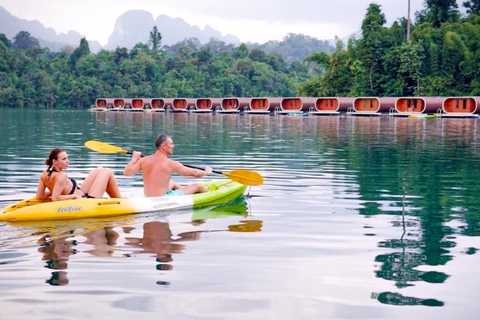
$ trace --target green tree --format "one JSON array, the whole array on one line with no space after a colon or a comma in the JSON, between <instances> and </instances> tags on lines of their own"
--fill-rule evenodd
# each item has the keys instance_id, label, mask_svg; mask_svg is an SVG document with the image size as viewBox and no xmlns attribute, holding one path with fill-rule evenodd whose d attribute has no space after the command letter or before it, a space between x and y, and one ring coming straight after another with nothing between
<instances>
[{"instance_id":1,"label":"green tree","mask_svg":"<svg viewBox=\"0 0 480 320\"><path fill-rule=\"evenodd\" d=\"M248 57L249 53L248 47L243 43L233 52L233 57L236 59L243 59L247 57Z\"/></svg>"},{"instance_id":2,"label":"green tree","mask_svg":"<svg viewBox=\"0 0 480 320\"><path fill-rule=\"evenodd\" d=\"M472 14L479 14L480 12L480 0L468 0L470 1L463 2L463 6L467 9L467 13Z\"/></svg>"},{"instance_id":3,"label":"green tree","mask_svg":"<svg viewBox=\"0 0 480 320\"><path fill-rule=\"evenodd\" d=\"M124 47L120 48L121 47L117 47L114 52L114 61L117 66L124 60L129 58L129 56L128 49Z\"/></svg>"},{"instance_id":4,"label":"green tree","mask_svg":"<svg viewBox=\"0 0 480 320\"><path fill-rule=\"evenodd\" d=\"M151 32L150 33L149 40L149 44L154 52L159 52L157 51L161 48L162 36L160 32L159 33L157 26L154 26Z\"/></svg>"},{"instance_id":5,"label":"green tree","mask_svg":"<svg viewBox=\"0 0 480 320\"><path fill-rule=\"evenodd\" d=\"M376 4L370 4L367 10L366 16L362 23L362 38L358 41L356 49L356 57L363 68L357 68L356 72L363 72L364 74L358 73L354 80L359 95L380 95L380 89L383 79L382 78L384 67L384 63L383 59L387 51L392 45L387 28L383 26L386 22L384 14L381 11L381 7Z\"/></svg>"},{"instance_id":6,"label":"green tree","mask_svg":"<svg viewBox=\"0 0 480 320\"><path fill-rule=\"evenodd\" d=\"M213 53L209 47L205 47L203 48L197 52L196 56L198 59L198 64L201 65L208 65L212 62L214 58L214 54Z\"/></svg>"},{"instance_id":7,"label":"green tree","mask_svg":"<svg viewBox=\"0 0 480 320\"><path fill-rule=\"evenodd\" d=\"M246 58L248 59L237 59L234 65L234 69L246 77L250 79L253 74L254 68L253 63L250 59Z\"/></svg>"},{"instance_id":8,"label":"green tree","mask_svg":"<svg viewBox=\"0 0 480 320\"><path fill-rule=\"evenodd\" d=\"M423 59L423 48L418 44L406 43L404 44L393 48L386 54L386 72L388 75L387 79L388 79L383 88L383 92L385 96L412 96L417 95L420 90L421 67Z\"/></svg>"},{"instance_id":9,"label":"green tree","mask_svg":"<svg viewBox=\"0 0 480 320\"><path fill-rule=\"evenodd\" d=\"M6 34L0 33L0 42L1 42L7 47L11 47L12 45L11 41L4 35Z\"/></svg>"},{"instance_id":10,"label":"green tree","mask_svg":"<svg viewBox=\"0 0 480 320\"><path fill-rule=\"evenodd\" d=\"M322 72L329 67L331 56L324 52L317 52L319 53L314 53L304 59L304 63L305 62L310 66L313 62L313 71L321 75Z\"/></svg>"},{"instance_id":11,"label":"green tree","mask_svg":"<svg viewBox=\"0 0 480 320\"><path fill-rule=\"evenodd\" d=\"M23 50L27 50L31 49L38 48L40 47L39 42L36 38L32 37L29 32L25 31L20 31L13 39L13 48Z\"/></svg>"},{"instance_id":12,"label":"green tree","mask_svg":"<svg viewBox=\"0 0 480 320\"><path fill-rule=\"evenodd\" d=\"M266 62L267 60L267 54L263 51L259 49L252 49L250 52L248 57L253 61L262 62Z\"/></svg>"},{"instance_id":13,"label":"green tree","mask_svg":"<svg viewBox=\"0 0 480 320\"><path fill-rule=\"evenodd\" d=\"M459 20L459 13L458 6L455 0L425 0L426 7L427 8L420 12L417 17L420 22L428 22L432 24L434 28L439 28L443 23L448 22L455 22Z\"/></svg>"},{"instance_id":14,"label":"green tree","mask_svg":"<svg viewBox=\"0 0 480 320\"><path fill-rule=\"evenodd\" d=\"M84 38L83 37L80 41L79 47L75 49L70 57L70 62L72 67L74 68L78 60L82 57L90 54L90 51L88 41Z\"/></svg>"}]
</instances>

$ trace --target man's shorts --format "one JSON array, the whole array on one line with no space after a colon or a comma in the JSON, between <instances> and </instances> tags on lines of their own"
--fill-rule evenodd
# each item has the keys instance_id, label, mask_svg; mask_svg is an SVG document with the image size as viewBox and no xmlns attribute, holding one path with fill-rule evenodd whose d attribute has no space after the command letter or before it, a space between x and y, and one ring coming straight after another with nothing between
<instances>
[{"instance_id":1,"label":"man's shorts","mask_svg":"<svg viewBox=\"0 0 480 320\"><path fill-rule=\"evenodd\" d=\"M163 195L166 196L180 196L185 194L180 190L169 190L168 192Z\"/></svg>"}]
</instances>

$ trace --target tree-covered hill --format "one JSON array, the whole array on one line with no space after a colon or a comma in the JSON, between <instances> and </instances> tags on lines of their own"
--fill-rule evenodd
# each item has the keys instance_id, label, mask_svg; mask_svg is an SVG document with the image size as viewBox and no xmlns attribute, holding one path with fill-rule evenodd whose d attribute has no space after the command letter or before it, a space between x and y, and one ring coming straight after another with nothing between
<instances>
[{"instance_id":1,"label":"tree-covered hill","mask_svg":"<svg viewBox=\"0 0 480 320\"><path fill-rule=\"evenodd\" d=\"M282 41L270 41L264 44L254 44L248 43L247 46L251 49L259 49L269 54L274 53L278 54L283 57L286 61L291 62L296 60L303 61L308 56L316 52L323 52L330 54L334 52L335 48L327 41L323 40L319 40L315 38L301 34L295 34L291 33L284 37Z\"/></svg>"},{"instance_id":2,"label":"tree-covered hill","mask_svg":"<svg viewBox=\"0 0 480 320\"><path fill-rule=\"evenodd\" d=\"M370 4L362 24L360 38L350 38L347 45L337 39L335 50L330 55L327 43L319 42L317 47L307 47L308 37L290 34L282 43L271 43L261 47L235 46L213 39L202 45L198 39L191 38L171 46L162 46L162 37L155 26L150 33L148 43L139 43L131 49L118 47L110 51L104 50L92 55L87 41L82 38L78 47L55 52L40 47L39 42L27 32L20 32L11 40L0 33L0 105L4 107L87 108L99 97L229 97L341 96L456 96L469 95L480 96L480 0L471 0L463 3L467 13L461 16L456 0L426 1L424 10L417 13L415 23L411 24L411 38L407 39L407 19L398 20L390 27L385 27L385 17L379 5ZM315 50L301 62L293 57Z\"/></svg>"},{"instance_id":3,"label":"tree-covered hill","mask_svg":"<svg viewBox=\"0 0 480 320\"><path fill-rule=\"evenodd\" d=\"M417 18L411 30L411 37L407 41L407 19L398 20L389 28L385 27L385 17L379 5L371 3L362 24L362 36L358 39L350 39L347 45L338 40L334 54L314 53L304 60L313 64L316 75L299 87L299 95L320 96L454 96L469 95L480 96L480 0L471 0L463 3L467 13L462 17L455 0L425 1L425 9L416 14Z\"/></svg>"},{"instance_id":4,"label":"tree-covered hill","mask_svg":"<svg viewBox=\"0 0 480 320\"><path fill-rule=\"evenodd\" d=\"M252 96L292 96L296 94L298 86L308 78L308 69L300 62L287 63L277 54L268 54L258 49L250 50L243 44L235 48L217 40L212 40L203 46L193 38L175 47L161 48L161 35L155 27L150 34L149 44L140 43L130 50L118 47L112 51L103 50L96 54L91 54L87 40L82 39L77 49L52 52L39 46L38 40L34 38L27 32L20 32L11 41L0 33L0 105L4 107L77 108L87 108L99 97L211 97Z\"/></svg>"}]
</instances>

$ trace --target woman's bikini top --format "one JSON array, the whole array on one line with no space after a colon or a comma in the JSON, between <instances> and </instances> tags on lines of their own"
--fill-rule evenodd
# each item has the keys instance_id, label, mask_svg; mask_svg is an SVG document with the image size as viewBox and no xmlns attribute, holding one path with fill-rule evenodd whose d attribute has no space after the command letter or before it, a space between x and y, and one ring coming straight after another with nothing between
<instances>
[{"instance_id":1,"label":"woman's bikini top","mask_svg":"<svg viewBox=\"0 0 480 320\"><path fill-rule=\"evenodd\" d=\"M75 189L79 189L80 191L80 189L77 184L76 180L72 179L74 178L69 178L69 179L72 183L72 188L69 194L70 195L74 194L75 190Z\"/></svg>"},{"instance_id":2,"label":"woman's bikini top","mask_svg":"<svg viewBox=\"0 0 480 320\"><path fill-rule=\"evenodd\" d=\"M75 180L72 178L68 178L72 183L72 188L68 195L73 195L76 189L81 190L79 186L77 184L76 180ZM58 172L54 167L50 167L47 169L48 173L48 177L49 179L53 172ZM86 192L85 195L87 195Z\"/></svg>"}]
</instances>

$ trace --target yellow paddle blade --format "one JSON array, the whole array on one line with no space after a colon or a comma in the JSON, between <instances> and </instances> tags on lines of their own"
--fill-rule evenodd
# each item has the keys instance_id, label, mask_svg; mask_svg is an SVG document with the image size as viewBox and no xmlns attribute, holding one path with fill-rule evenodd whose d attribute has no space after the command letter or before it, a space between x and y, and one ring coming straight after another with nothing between
<instances>
[{"instance_id":1,"label":"yellow paddle blade","mask_svg":"<svg viewBox=\"0 0 480 320\"><path fill-rule=\"evenodd\" d=\"M226 176L232 180L240 183L245 185L254 186L259 186L263 184L263 178L259 173L251 171L243 170L233 170L235 171L227 172L222 172L222 174Z\"/></svg>"},{"instance_id":2,"label":"yellow paddle blade","mask_svg":"<svg viewBox=\"0 0 480 320\"><path fill-rule=\"evenodd\" d=\"M103 142L92 140L84 142L85 147L86 147L94 151L101 153L108 153L106 154L118 153L127 154L128 152L120 147L108 144Z\"/></svg>"}]
</instances>

